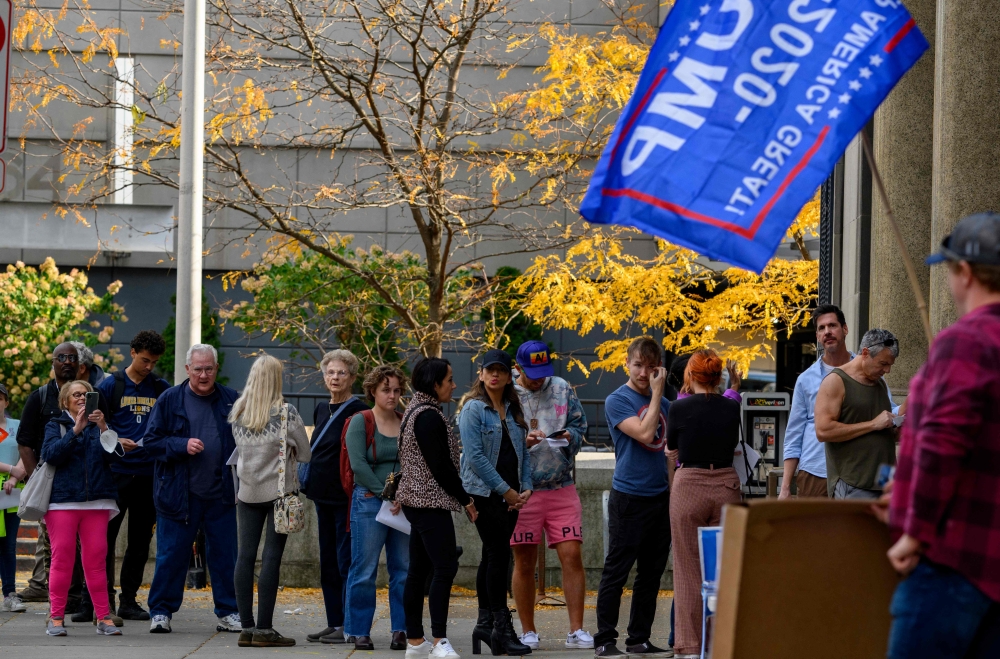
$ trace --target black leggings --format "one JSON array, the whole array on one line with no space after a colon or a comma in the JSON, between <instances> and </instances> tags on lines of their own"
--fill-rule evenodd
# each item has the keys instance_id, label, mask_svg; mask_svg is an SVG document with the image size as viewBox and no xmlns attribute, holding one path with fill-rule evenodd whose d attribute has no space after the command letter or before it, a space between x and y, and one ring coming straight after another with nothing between
<instances>
[{"instance_id":1,"label":"black leggings","mask_svg":"<svg viewBox=\"0 0 1000 659\"><path fill-rule=\"evenodd\" d=\"M500 495L493 494L488 497L473 496L478 515L476 527L482 541L482 556L477 575L477 594L480 608L494 610L505 609L507 605L507 585L511 555L510 540L518 518L518 510L508 511L508 504Z\"/></svg>"},{"instance_id":2,"label":"black leggings","mask_svg":"<svg viewBox=\"0 0 1000 659\"><path fill-rule=\"evenodd\" d=\"M409 566L403 598L407 637L411 639L425 638L422 621L424 589L428 575L433 572L428 598L428 605L431 621L432 634L434 638L447 638L447 621L451 587L458 568L455 531L451 511L435 508L413 508L404 505L403 510L411 525L409 548Z\"/></svg>"},{"instance_id":3,"label":"black leggings","mask_svg":"<svg viewBox=\"0 0 1000 659\"><path fill-rule=\"evenodd\" d=\"M276 533L274 526L274 502L248 503L239 500L237 509L238 523L238 555L234 578L238 610L243 628L271 629L279 582L279 572L283 552L288 535ZM258 547L265 524L266 530L258 586L258 618L255 626L253 611L253 594L254 572Z\"/></svg>"}]
</instances>

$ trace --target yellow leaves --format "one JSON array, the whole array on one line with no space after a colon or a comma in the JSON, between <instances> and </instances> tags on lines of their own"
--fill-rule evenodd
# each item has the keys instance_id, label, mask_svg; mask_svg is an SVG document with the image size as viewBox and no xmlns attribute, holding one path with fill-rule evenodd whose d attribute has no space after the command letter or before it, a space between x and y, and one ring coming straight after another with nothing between
<instances>
[{"instance_id":1,"label":"yellow leaves","mask_svg":"<svg viewBox=\"0 0 1000 659\"><path fill-rule=\"evenodd\" d=\"M237 145L246 140L256 137L261 131L262 125L274 116L267 101L265 92L254 84L253 80L247 79L242 86L235 88L235 94L229 100L229 108L213 117L205 127L210 141L215 142L224 137L226 131L229 131L230 139Z\"/></svg>"},{"instance_id":2,"label":"yellow leaves","mask_svg":"<svg viewBox=\"0 0 1000 659\"><path fill-rule=\"evenodd\" d=\"M160 45L161 49L171 48L172 50L176 51L181 48L181 44L178 40L160 39Z\"/></svg>"}]
</instances>

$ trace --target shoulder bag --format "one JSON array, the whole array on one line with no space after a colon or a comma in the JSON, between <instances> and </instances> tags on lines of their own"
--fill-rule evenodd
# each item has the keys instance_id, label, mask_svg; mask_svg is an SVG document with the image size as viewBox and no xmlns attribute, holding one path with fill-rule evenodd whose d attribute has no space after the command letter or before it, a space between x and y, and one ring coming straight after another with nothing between
<instances>
[{"instance_id":1,"label":"shoulder bag","mask_svg":"<svg viewBox=\"0 0 1000 659\"><path fill-rule=\"evenodd\" d=\"M21 493L17 516L25 521L41 521L48 510L53 486L53 481L56 467L44 462L38 464ZM61 438L67 432L66 425L59 424Z\"/></svg>"},{"instance_id":2,"label":"shoulder bag","mask_svg":"<svg viewBox=\"0 0 1000 659\"><path fill-rule=\"evenodd\" d=\"M304 527L304 507L296 492L286 493L285 486L287 443L287 403L281 407L280 416L281 420L279 442L278 477L278 497L274 503L274 526L277 533L286 534L301 532Z\"/></svg>"}]
</instances>

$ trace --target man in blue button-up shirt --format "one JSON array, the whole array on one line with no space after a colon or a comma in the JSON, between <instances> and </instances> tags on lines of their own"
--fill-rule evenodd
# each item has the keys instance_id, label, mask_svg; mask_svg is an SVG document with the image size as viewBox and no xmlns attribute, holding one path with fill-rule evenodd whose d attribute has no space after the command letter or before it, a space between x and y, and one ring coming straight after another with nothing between
<instances>
[{"instance_id":1,"label":"man in blue button-up shirt","mask_svg":"<svg viewBox=\"0 0 1000 659\"><path fill-rule=\"evenodd\" d=\"M816 398L822 381L835 367L843 366L853 358L846 347L847 325L843 312L835 305L822 305L815 310L813 316L816 327L817 340L823 347L823 356L799 376L795 384L791 408L783 444L784 472L779 499L789 498L791 491L791 484L794 476L799 497L827 497L825 448L816 438L814 411Z\"/></svg>"}]
</instances>

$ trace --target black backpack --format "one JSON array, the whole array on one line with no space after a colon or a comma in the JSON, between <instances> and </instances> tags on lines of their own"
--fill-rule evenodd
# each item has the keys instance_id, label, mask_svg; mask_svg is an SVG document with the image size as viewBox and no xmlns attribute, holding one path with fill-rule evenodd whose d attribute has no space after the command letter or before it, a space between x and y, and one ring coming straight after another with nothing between
<instances>
[{"instance_id":1,"label":"black backpack","mask_svg":"<svg viewBox=\"0 0 1000 659\"><path fill-rule=\"evenodd\" d=\"M121 408L121 403L124 393L126 384L125 380L126 376L124 370L111 373L115 381L115 385L111 399L109 403L111 415L115 415ZM171 386L160 378L155 378L153 384L156 398L158 398Z\"/></svg>"}]
</instances>

